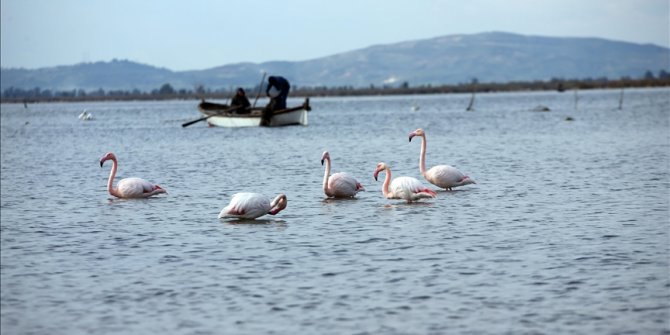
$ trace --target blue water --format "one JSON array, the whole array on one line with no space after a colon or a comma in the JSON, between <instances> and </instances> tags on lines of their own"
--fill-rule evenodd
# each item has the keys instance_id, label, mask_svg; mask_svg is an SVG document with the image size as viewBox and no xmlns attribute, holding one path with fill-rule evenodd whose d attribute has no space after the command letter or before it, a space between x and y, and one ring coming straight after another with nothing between
<instances>
[{"instance_id":1,"label":"blue water","mask_svg":"<svg viewBox=\"0 0 670 335\"><path fill-rule=\"evenodd\" d=\"M206 127L202 122L183 129L180 124L198 118L197 101L60 103L1 105L1 267L1 333L8 334L442 334L447 333L480 334L520 333L643 334L670 333L670 89L638 89L625 91L623 109L618 109L620 90L588 91L564 92L478 94L474 112L465 112L470 95L446 95L312 99L309 127L231 129ZM389 163L394 177L405 175L421 179L418 169L419 141L408 142L408 133L421 126L427 133L427 165L452 164L476 180L477 184L438 193L438 198L411 204L383 198L372 174L378 161ZM234 193L251 190L273 196L281 192L288 195L288 209L252 224L218 220L217 215ZM99 166L98 159L109 150L119 157L119 178L137 176L161 185L169 194L142 200L114 200L105 190L111 165ZM345 171L357 178L368 189L355 200L325 200L321 187L323 171L320 161L322 151L330 150L334 172ZM84 122L76 117L86 108L95 120ZM538 105L550 107L551 112L533 112Z\"/></svg>"}]
</instances>

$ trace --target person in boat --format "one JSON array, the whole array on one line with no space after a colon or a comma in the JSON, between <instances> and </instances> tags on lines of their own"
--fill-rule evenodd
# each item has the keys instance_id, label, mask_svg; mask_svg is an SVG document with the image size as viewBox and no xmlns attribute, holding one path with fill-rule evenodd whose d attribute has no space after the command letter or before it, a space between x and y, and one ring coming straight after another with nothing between
<instances>
[{"instance_id":1,"label":"person in boat","mask_svg":"<svg viewBox=\"0 0 670 335\"><path fill-rule=\"evenodd\" d=\"M269 126L272 117L272 113L279 110L286 109L286 101L290 88L290 83L284 77L278 76L270 76L268 79L268 84L266 90L266 94L271 99L267 106L264 108L261 122L261 126Z\"/></svg>"},{"instance_id":2,"label":"person in boat","mask_svg":"<svg viewBox=\"0 0 670 335\"><path fill-rule=\"evenodd\" d=\"M270 104L273 106L273 110L277 110L286 109L286 100L288 96L290 89L290 85L288 81L284 77L278 76L270 76L268 79L268 84L266 90L266 95L271 98Z\"/></svg>"},{"instance_id":3,"label":"person in boat","mask_svg":"<svg viewBox=\"0 0 670 335\"><path fill-rule=\"evenodd\" d=\"M251 104L250 103L243 88L239 87L236 92L235 96L232 98L231 103L231 107L239 106L242 107L234 111L237 113L240 114L246 114L250 113L250 109L249 108Z\"/></svg>"}]
</instances>

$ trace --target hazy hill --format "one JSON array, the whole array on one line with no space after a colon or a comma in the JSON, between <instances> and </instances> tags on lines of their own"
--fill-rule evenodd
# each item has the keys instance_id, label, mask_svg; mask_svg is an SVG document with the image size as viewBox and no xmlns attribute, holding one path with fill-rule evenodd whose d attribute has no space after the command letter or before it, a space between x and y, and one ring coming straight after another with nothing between
<instances>
[{"instance_id":1,"label":"hazy hill","mask_svg":"<svg viewBox=\"0 0 670 335\"><path fill-rule=\"evenodd\" d=\"M102 88L106 90L117 89L132 89L137 88L141 90L156 88L167 82L175 82L176 73L167 69L155 67L124 60L115 60L108 62L82 63L70 66L60 66L30 70L26 69L2 69L1 85L3 90L11 86L26 89L34 88L63 90L76 89L92 90Z\"/></svg>"},{"instance_id":2,"label":"hazy hill","mask_svg":"<svg viewBox=\"0 0 670 335\"><path fill-rule=\"evenodd\" d=\"M30 89L36 87L55 90L74 89L94 90L99 88L149 91L169 82L176 89L183 88L192 89L200 84L208 88L227 88L233 86L252 86L258 83L261 71L284 75L296 86L361 86L408 83L412 86L423 84L450 84L468 82L475 77L481 82L497 82L597 77L619 78L623 76L639 77L648 70L657 73L662 69L670 72L670 49L650 44L639 44L594 38L564 38L533 36L496 32L468 35L454 35L375 46L305 61L291 62L237 63L203 70L178 72L128 61L97 62L30 70L26 69L1 69L1 90L11 87Z\"/></svg>"}]
</instances>

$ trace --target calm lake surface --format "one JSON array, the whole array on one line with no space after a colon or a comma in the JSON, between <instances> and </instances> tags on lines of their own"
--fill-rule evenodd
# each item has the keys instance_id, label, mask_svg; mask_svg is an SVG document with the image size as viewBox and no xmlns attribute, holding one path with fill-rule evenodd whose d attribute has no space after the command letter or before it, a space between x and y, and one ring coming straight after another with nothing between
<instances>
[{"instance_id":1,"label":"calm lake surface","mask_svg":"<svg viewBox=\"0 0 670 335\"><path fill-rule=\"evenodd\" d=\"M498 334L503 333L670 334L670 168L670 89L625 90L623 108L618 110L620 90L579 92L576 107L574 92L478 94L474 112L465 112L470 95L443 95L343 98L313 98L309 126L231 129L206 127L204 121L183 129L180 124L198 118L197 101L62 103L1 105L1 334ZM384 199L372 175L378 161L389 163L394 177L406 175L422 180L418 168L420 141L408 142L408 133L420 127L427 133L427 166L450 163L478 182L414 204ZM273 196L281 192L288 195L288 209L253 223L218 220L217 215L234 193L251 190ZM111 163L100 168L98 159L110 150L119 158L118 178L138 176L163 186L169 194L142 200L115 200L105 191ZM330 150L334 172L347 171L367 188L354 200L324 200L322 151ZM76 117L85 109L93 115L93 121L81 121ZM538 105L550 107L550 112L533 112ZM302 100L289 99L289 106Z\"/></svg>"}]
</instances>

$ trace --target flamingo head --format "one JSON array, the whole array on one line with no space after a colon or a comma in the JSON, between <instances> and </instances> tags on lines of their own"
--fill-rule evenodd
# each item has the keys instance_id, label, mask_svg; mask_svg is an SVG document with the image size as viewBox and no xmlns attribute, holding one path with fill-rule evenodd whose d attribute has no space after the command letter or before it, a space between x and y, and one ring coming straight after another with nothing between
<instances>
[{"instance_id":1,"label":"flamingo head","mask_svg":"<svg viewBox=\"0 0 670 335\"><path fill-rule=\"evenodd\" d=\"M280 194L270 203L271 209L269 213L269 214L274 215L275 215L287 207L287 198L285 194Z\"/></svg>"},{"instance_id":2,"label":"flamingo head","mask_svg":"<svg viewBox=\"0 0 670 335\"><path fill-rule=\"evenodd\" d=\"M476 182L468 176L465 176L461 181L462 185L475 184L476 184Z\"/></svg>"},{"instance_id":3,"label":"flamingo head","mask_svg":"<svg viewBox=\"0 0 670 335\"><path fill-rule=\"evenodd\" d=\"M424 129L419 128L414 131L409 133L409 140L411 143L412 138L416 136L424 136L425 134L423 130Z\"/></svg>"},{"instance_id":4,"label":"flamingo head","mask_svg":"<svg viewBox=\"0 0 670 335\"><path fill-rule=\"evenodd\" d=\"M104 162L108 160L116 161L116 158L114 154L110 152L107 152L100 160L100 166L102 167Z\"/></svg>"},{"instance_id":5,"label":"flamingo head","mask_svg":"<svg viewBox=\"0 0 670 335\"><path fill-rule=\"evenodd\" d=\"M330 160L329 152L328 151L324 151L323 155L322 153L321 164L323 165L325 160Z\"/></svg>"},{"instance_id":6,"label":"flamingo head","mask_svg":"<svg viewBox=\"0 0 670 335\"><path fill-rule=\"evenodd\" d=\"M159 185L154 185L153 188L153 192L156 194L162 193L166 193L168 192Z\"/></svg>"},{"instance_id":7,"label":"flamingo head","mask_svg":"<svg viewBox=\"0 0 670 335\"><path fill-rule=\"evenodd\" d=\"M375 171L373 175L376 181L378 180L378 174L382 171L386 170L388 168L386 164L382 162L378 164L377 165Z\"/></svg>"}]
</instances>

